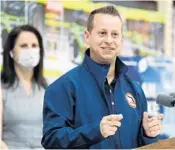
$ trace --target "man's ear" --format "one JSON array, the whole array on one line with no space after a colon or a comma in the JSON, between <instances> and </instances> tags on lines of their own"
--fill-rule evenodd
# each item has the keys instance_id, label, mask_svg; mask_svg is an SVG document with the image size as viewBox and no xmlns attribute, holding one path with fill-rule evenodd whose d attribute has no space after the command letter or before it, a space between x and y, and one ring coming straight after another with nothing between
<instances>
[{"instance_id":1,"label":"man's ear","mask_svg":"<svg viewBox=\"0 0 175 150\"><path fill-rule=\"evenodd\" d=\"M84 33L84 39L86 44L89 45L90 41L90 35L89 31L85 30Z\"/></svg>"}]
</instances>

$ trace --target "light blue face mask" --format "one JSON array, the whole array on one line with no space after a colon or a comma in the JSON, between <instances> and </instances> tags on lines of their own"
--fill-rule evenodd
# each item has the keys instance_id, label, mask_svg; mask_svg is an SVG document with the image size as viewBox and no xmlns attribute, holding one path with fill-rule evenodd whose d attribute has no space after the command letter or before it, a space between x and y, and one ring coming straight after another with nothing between
<instances>
[{"instance_id":1,"label":"light blue face mask","mask_svg":"<svg viewBox=\"0 0 175 150\"><path fill-rule=\"evenodd\" d=\"M21 66L27 69L32 69L38 65L40 58L40 50L39 48L35 48L27 49L21 48L19 52L18 60L15 60L16 62L17 63ZM10 54L13 59L13 53L11 52Z\"/></svg>"}]
</instances>

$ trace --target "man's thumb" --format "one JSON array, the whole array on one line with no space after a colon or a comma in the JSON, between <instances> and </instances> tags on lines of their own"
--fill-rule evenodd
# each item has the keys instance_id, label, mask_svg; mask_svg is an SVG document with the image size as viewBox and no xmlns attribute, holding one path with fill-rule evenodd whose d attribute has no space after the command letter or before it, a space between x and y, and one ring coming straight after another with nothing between
<instances>
[{"instance_id":1,"label":"man's thumb","mask_svg":"<svg viewBox=\"0 0 175 150\"><path fill-rule=\"evenodd\" d=\"M144 112L143 115L143 122L147 122L148 120L148 112Z\"/></svg>"}]
</instances>

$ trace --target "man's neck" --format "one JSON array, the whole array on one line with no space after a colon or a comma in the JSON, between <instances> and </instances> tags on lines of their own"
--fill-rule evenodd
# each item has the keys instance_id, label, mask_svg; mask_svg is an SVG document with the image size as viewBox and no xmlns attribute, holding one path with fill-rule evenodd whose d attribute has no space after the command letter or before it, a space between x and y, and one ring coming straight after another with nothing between
<instances>
[{"instance_id":1,"label":"man's neck","mask_svg":"<svg viewBox=\"0 0 175 150\"><path fill-rule=\"evenodd\" d=\"M115 58L110 65L110 66L107 76L108 83L111 84L111 83L115 77L115 66L116 58Z\"/></svg>"}]
</instances>

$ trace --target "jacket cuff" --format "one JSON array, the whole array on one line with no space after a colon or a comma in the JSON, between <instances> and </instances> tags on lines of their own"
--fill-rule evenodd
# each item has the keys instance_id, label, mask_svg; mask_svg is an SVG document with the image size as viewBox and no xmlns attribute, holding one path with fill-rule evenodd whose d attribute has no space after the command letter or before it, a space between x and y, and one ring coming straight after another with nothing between
<instances>
[{"instance_id":1,"label":"jacket cuff","mask_svg":"<svg viewBox=\"0 0 175 150\"><path fill-rule=\"evenodd\" d=\"M142 128L142 132L141 130L142 134L142 144L145 145L146 145L158 142L159 136L153 137L148 137L145 133L143 127Z\"/></svg>"},{"instance_id":2,"label":"jacket cuff","mask_svg":"<svg viewBox=\"0 0 175 150\"><path fill-rule=\"evenodd\" d=\"M94 137L94 141L95 141L95 143L101 142L103 140L106 138L102 136L101 131L100 131L100 122L96 122L94 123L94 130L93 130L94 132L91 135L92 135L92 137ZM94 135L94 136L93 136Z\"/></svg>"}]
</instances>

